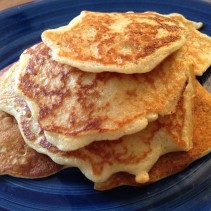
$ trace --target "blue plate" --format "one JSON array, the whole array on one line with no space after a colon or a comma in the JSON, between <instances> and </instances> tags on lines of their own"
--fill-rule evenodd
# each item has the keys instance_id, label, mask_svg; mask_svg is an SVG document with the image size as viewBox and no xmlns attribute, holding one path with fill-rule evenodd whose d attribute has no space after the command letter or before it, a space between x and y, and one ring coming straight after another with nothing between
<instances>
[{"instance_id":1,"label":"blue plate","mask_svg":"<svg viewBox=\"0 0 211 211\"><path fill-rule=\"evenodd\" d=\"M89 181L76 169L67 169L53 176L47 178L32 180L16 178L5 176L0 176L0 210L58 210L150 210L206 210L211 210L211 155L208 155L203 158L195 162L184 171L154 184L142 188L130 187L120 187L113 190L101 192L93 190L93 184ZM26 48L40 41L40 35L43 30L56 27L67 24L73 17L79 14L81 10L102 11L142 11L151 10L163 13L179 12L192 20L204 22L203 32L211 36L211 2L208 0L204 1L192 0L174 0L170 1L166 0L161 1L155 0L83 0L79 1L63 0L46 0L44 1L38 1L3 11L0 14L0 69L17 60L22 51ZM204 84L210 78L210 69L204 76L198 79Z\"/></svg>"}]
</instances>

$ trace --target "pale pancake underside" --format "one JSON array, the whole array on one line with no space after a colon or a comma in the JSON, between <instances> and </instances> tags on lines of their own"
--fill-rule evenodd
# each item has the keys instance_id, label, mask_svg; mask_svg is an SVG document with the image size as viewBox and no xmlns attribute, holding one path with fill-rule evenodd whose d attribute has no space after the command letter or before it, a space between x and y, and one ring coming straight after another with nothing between
<instances>
[{"instance_id":1,"label":"pale pancake underside","mask_svg":"<svg viewBox=\"0 0 211 211\"><path fill-rule=\"evenodd\" d=\"M191 146L191 136L192 132L191 127L191 111L193 91L193 86L191 77L189 77L188 85L187 85L179 103L178 102L176 113L159 118L157 121L150 123L146 129L136 134L125 136L118 140L107 142L105 141L95 142L79 150L66 152L60 150L48 142L45 137L43 132L36 121L32 117L26 103L22 100L18 98L2 99L1 101L0 108L15 116L19 124L20 129L23 136L28 145L40 152L48 155L56 162L63 165L79 167L86 177L95 182L102 182L109 178L113 173L124 171L136 175L136 181L140 183L144 183L148 181L148 172L161 155L172 151L189 150ZM7 82L14 84L14 79L10 76L15 74L11 73L8 77Z\"/></svg>"},{"instance_id":2,"label":"pale pancake underside","mask_svg":"<svg viewBox=\"0 0 211 211\"><path fill-rule=\"evenodd\" d=\"M42 33L42 39L45 44L53 50L53 57L56 61L76 67L84 71L91 72L116 72L129 74L134 73L142 73L151 71L155 67L164 59L169 55L180 48L185 42L187 34L182 23L170 18L166 15L162 15L154 12L136 13L131 12L125 13L104 13L83 11L80 15L75 18L66 26L51 30L47 30Z\"/></svg>"},{"instance_id":3,"label":"pale pancake underside","mask_svg":"<svg viewBox=\"0 0 211 211\"><path fill-rule=\"evenodd\" d=\"M198 81L196 81L196 96L194 100L193 131L193 148L186 152L181 152L169 153L160 157L159 159L149 172L149 183L155 182L170 175L175 174L183 170L194 161L206 155L211 152L211 95L200 85ZM95 183L95 189L100 190L106 190L114 188L123 185L138 186L140 185L135 180L134 176L126 173L118 173L113 175L106 181L102 183Z\"/></svg>"},{"instance_id":4,"label":"pale pancake underside","mask_svg":"<svg viewBox=\"0 0 211 211\"><path fill-rule=\"evenodd\" d=\"M146 127L149 121L153 121L160 115L166 115L175 111L177 104L189 75L190 64L184 61L184 51L178 51L171 55L151 72L143 74L131 74L133 75L114 73L90 73L81 71L68 65L63 65L51 59L51 50L42 43L41 43L27 50L20 58L20 65L17 71L16 85L20 95L24 98L29 106L33 117L38 122L44 131L48 141L55 145L60 149L66 151L75 150L89 144L94 141L109 140L115 140L125 135L132 134L141 130Z\"/></svg>"}]
</instances>

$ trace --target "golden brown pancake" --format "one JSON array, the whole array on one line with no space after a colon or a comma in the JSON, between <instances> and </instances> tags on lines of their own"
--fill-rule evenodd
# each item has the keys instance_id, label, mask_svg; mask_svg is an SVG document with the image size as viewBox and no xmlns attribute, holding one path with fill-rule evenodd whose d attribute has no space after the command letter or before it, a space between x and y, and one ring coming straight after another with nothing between
<instances>
[{"instance_id":1,"label":"golden brown pancake","mask_svg":"<svg viewBox=\"0 0 211 211\"><path fill-rule=\"evenodd\" d=\"M62 166L55 163L47 156L39 153L32 149L25 143L19 130L18 125L15 118L0 110L0 164L1 162L0 169L0 175L8 174L17 177L32 178L36 178L45 177L54 174L63 169Z\"/></svg>"},{"instance_id":2,"label":"golden brown pancake","mask_svg":"<svg viewBox=\"0 0 211 211\"><path fill-rule=\"evenodd\" d=\"M69 66L60 64L51 58L52 52L42 43L25 51L21 57L20 62L11 67L9 72L3 76L0 92L0 107L16 117L22 134L26 142L33 148L42 153L49 155L52 159L61 164L79 167L88 178L95 182L98 189L109 188L109 184L116 186L123 184L139 185L137 184L154 182L151 168L161 155L172 151L189 150L191 146L191 106L191 101L193 90L190 82L192 77L189 73L190 66L196 71L198 66L194 64L193 55L184 60L190 51L190 45L185 44L176 52L171 55L157 67L149 73L144 74L139 78L140 74L128 75L113 73L88 73ZM106 138L109 134L115 141L106 141L103 136L105 131L100 128L96 119L101 121L100 127L106 119L111 129L116 124L121 128L123 133L111 134L105 132ZM128 120L123 119L122 124L115 119L122 118L122 114L127 115L132 113L136 121L132 128L126 124L126 129L131 130L125 134L125 124ZM202 74L209 65L209 59L203 57L203 51L194 51L204 59ZM96 115L106 108L107 109L103 116L91 119L91 124L83 125L86 120ZM117 107L109 113L110 103L115 86L117 90L111 108ZM189 31L188 27L196 27L193 23L187 21L186 31ZM62 151L51 143L60 144L66 151ZM75 143L65 146L64 141L75 141ZM141 113L139 109L143 104L147 110ZM111 119L106 117L107 113L114 119L113 124L110 124ZM131 174L115 174L121 170ZM101 99L101 95L106 98L106 103ZM81 114L81 108L85 110L85 115ZM159 176L159 168L158 173L154 173L155 177ZM68 110L71 105L74 112ZM82 122L78 121L78 117L82 117ZM13 90L18 87L20 92ZM16 76L16 86L13 85ZM138 117L133 114L138 111ZM109 89L105 92L106 84ZM193 32L193 39L197 33ZM73 125L73 132L69 132ZM86 100L88 96L92 97L87 101ZM155 122L159 113L161 115ZM148 121L153 121L147 126ZM138 102L132 102L132 98ZM123 91L122 96L119 90ZM99 136L99 140L94 139ZM70 146L72 151L68 151ZM108 179L113 174L115 176Z\"/></svg>"},{"instance_id":3,"label":"golden brown pancake","mask_svg":"<svg viewBox=\"0 0 211 211\"><path fill-rule=\"evenodd\" d=\"M12 176L18 177L29 178L35 178L46 177L56 173L63 169L64 167L55 163L47 156L39 153L34 150L27 145L24 141L21 134L16 121L14 117L0 110L0 164L1 162L0 169L0 175L8 174ZM14 63L16 64L12 64L0 71L0 84L5 80L4 78L6 74L9 70L17 67L18 63ZM3 94L5 98L10 99L15 96L14 95L11 84L8 84L12 90L6 93L1 91L1 98Z\"/></svg>"},{"instance_id":4,"label":"golden brown pancake","mask_svg":"<svg viewBox=\"0 0 211 211\"><path fill-rule=\"evenodd\" d=\"M18 177L29 178L35 178L46 177L56 173L63 169L62 166L55 163L47 156L39 153L32 149L25 143L19 130L18 125L16 121L13 117L2 111L0 111L0 161L1 165L0 166L0 175L8 174L12 176Z\"/></svg>"},{"instance_id":5,"label":"golden brown pancake","mask_svg":"<svg viewBox=\"0 0 211 211\"><path fill-rule=\"evenodd\" d=\"M211 149L211 95L196 81L196 96L194 100L194 107L195 107L194 111L193 126L193 148L186 152L179 152L169 153L160 157L156 164L152 168L149 173L150 178L149 183L155 182L170 175L175 174L183 170L194 161L204 156L209 153L210 153ZM136 186L141 185L135 182L134 176L126 173L118 173L109 178L106 182L102 183L96 183L95 188L99 190L105 190L117 187L117 186L124 185Z\"/></svg>"},{"instance_id":6,"label":"golden brown pancake","mask_svg":"<svg viewBox=\"0 0 211 211\"><path fill-rule=\"evenodd\" d=\"M211 64L211 38L205 34L201 33L197 29L201 28L202 24L188 20L183 16L179 14L173 13L172 14L166 15L164 19L168 20L168 18L173 19L173 21L179 21L172 23L172 27L174 27L174 24L183 24L188 35L186 40L182 47L186 49L186 53L185 57L188 62L188 60L192 63L194 71L196 75L201 76L207 69ZM42 37L44 41L49 47L53 49L53 55L54 59L62 63L70 64L74 66L73 62L77 62L76 66L86 71L92 71L92 69L88 64L87 66L88 61L81 65L86 65L84 68L79 65L77 59L74 59L74 53L71 51L75 49L69 44L75 38L74 33L74 30L78 30L78 27L74 26L73 28L71 24L70 25L56 29L52 30L48 30L43 33ZM83 24L93 24L87 19L85 20L86 16L98 16L98 13L85 12L80 16L84 16L84 20L80 23L78 25L82 24L82 29L82 33L84 29L84 31L88 31L86 27ZM148 12L146 13L125 14L133 16L133 15L142 17L146 15L149 22L152 24L151 16L158 15L155 13ZM154 65L153 61L154 62L158 62L154 58L150 58L153 55L149 55L149 60L145 60L146 64L144 64L144 67L148 68ZM120 39L121 45L125 46L120 48L124 50L129 48L126 44L126 47L124 43L127 36L123 34L124 38ZM132 69L128 67L124 73L131 73ZM102 56L101 60L109 58L109 54L104 54L107 56ZM138 34L144 38L149 36L144 34ZM75 45L78 49L82 46L77 44ZM113 68L106 71L115 71ZM94 68L98 68L98 66L93 64ZM86 46L85 43L83 43L87 49L90 45ZM96 18L96 26L98 25L98 21ZM133 46L135 49L138 45L137 44ZM80 57L79 59L84 58L78 53ZM99 70L94 70L97 72L101 70L99 67ZM75 20L73 20L73 25L75 24ZM102 44L106 45L107 43L105 42ZM78 40L82 37L77 37ZM150 41L147 38L146 42ZM112 58L115 58L112 53ZM135 28L136 32L137 34L137 28ZM139 53L136 49L137 55ZM142 70L143 69L139 69L138 72ZM161 59L159 56L156 58ZM140 39L140 43L143 41ZM81 44L81 41L77 42ZM129 56L128 59L132 59ZM115 45L115 50L117 48ZM148 53L153 53L149 51ZM148 26L146 29L148 30ZM150 38L154 38L153 36ZM96 46L94 49L96 50ZM134 56L135 54L131 54ZM73 39L70 38L74 37ZM89 21L89 23L86 22ZM157 29L154 30L157 31ZM84 50L83 53L84 56Z\"/></svg>"},{"instance_id":7,"label":"golden brown pancake","mask_svg":"<svg viewBox=\"0 0 211 211\"><path fill-rule=\"evenodd\" d=\"M10 86L14 89L10 91L14 96L9 99L3 97L0 101L1 102L0 107L16 117L22 134L27 144L39 152L46 154L52 158L57 163L68 166L76 166L91 180L95 182L101 182L106 180L113 174L117 172L125 171L136 175L136 181L140 183L146 183L149 178L147 173L161 155L172 151L189 150L192 145L192 123L192 99L194 91L193 88L192 78L191 76L188 82L182 93L180 101L177 103L176 112L172 114L161 117L156 121L150 123L147 128L137 133L131 135L125 136L118 140L108 142L106 141L94 142L87 146L74 151L60 151L59 149L48 142L42 129L38 123L34 120L28 107L24 100L15 95L14 85ZM11 67L10 72L4 82L7 80L7 84L14 84L14 77L16 69Z\"/></svg>"},{"instance_id":8,"label":"golden brown pancake","mask_svg":"<svg viewBox=\"0 0 211 211\"><path fill-rule=\"evenodd\" d=\"M188 37L183 47L186 51L185 56L185 60L189 60L192 64L192 68L194 71L196 75L200 76L208 69L211 64L211 37L207 36L207 35L202 33L197 30L196 29L196 28L200 28L201 24L202 23L196 23L188 20L183 17L182 15L178 14L171 14L170 16L176 20L182 22L186 28L188 32Z\"/></svg>"},{"instance_id":9,"label":"golden brown pancake","mask_svg":"<svg viewBox=\"0 0 211 211\"><path fill-rule=\"evenodd\" d=\"M185 42L187 34L182 23L167 16L153 12L135 13L131 12L125 13L108 13L83 11L80 15L75 18L66 26L61 27L57 29L49 30L42 32L42 41L53 50L53 57L56 61L76 67L84 71L91 72L102 72L106 71L111 72L116 72L129 74L134 73L142 73L150 71L169 55L180 48Z\"/></svg>"},{"instance_id":10,"label":"golden brown pancake","mask_svg":"<svg viewBox=\"0 0 211 211\"><path fill-rule=\"evenodd\" d=\"M176 106L186 83L190 77L189 72L191 65L184 60L184 51L178 51L171 55L151 72L143 74L96 73L91 73L85 72L67 65L63 65L55 61L51 57L51 51L45 44L41 43L23 52L20 61L20 65L17 69L16 78L18 94L26 101L30 108L33 117L40 125L49 141L60 149L66 151L75 150L87 145L94 141L109 140L115 140L125 135L136 133L146 127L149 121L154 121L160 115L166 115L175 112ZM6 83L3 89L7 89Z\"/></svg>"}]
</instances>

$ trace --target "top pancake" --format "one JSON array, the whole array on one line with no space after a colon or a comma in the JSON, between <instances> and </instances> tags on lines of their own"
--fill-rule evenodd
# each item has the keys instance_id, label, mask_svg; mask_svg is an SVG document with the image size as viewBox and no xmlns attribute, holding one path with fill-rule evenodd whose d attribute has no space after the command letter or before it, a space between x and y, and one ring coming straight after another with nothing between
<instances>
[{"instance_id":1,"label":"top pancake","mask_svg":"<svg viewBox=\"0 0 211 211\"><path fill-rule=\"evenodd\" d=\"M159 180L170 175L175 174L183 170L194 161L211 152L211 95L200 85L198 81L196 81L196 95L194 100L193 131L193 148L186 152L181 152L169 153L160 157L160 158L157 162L152 168L149 173L149 183L151 183ZM140 185L135 180L134 176L126 173L119 173L115 174L106 181L102 183L96 183L95 188L99 190L105 190L117 187L117 186L124 185L136 186Z\"/></svg>"},{"instance_id":2,"label":"top pancake","mask_svg":"<svg viewBox=\"0 0 211 211\"><path fill-rule=\"evenodd\" d=\"M41 43L29 49L28 49L21 55L19 67L17 69L16 86L20 96L24 98L29 106L35 120L38 121L41 127L44 131L48 141L56 145L59 149L68 151L77 149L89 144L94 141L107 140L114 140L125 135L137 132L145 128L149 121L155 120L158 115L166 115L174 112L178 101L184 88L185 84L190 76L189 70L191 66L184 59L183 51L171 55L151 72L143 74L96 73L90 73L81 71L68 65L63 65L55 61L51 57L51 51L45 44ZM5 84L3 89L7 90L7 85Z\"/></svg>"},{"instance_id":3,"label":"top pancake","mask_svg":"<svg viewBox=\"0 0 211 211\"><path fill-rule=\"evenodd\" d=\"M93 72L102 72L106 71L111 72L116 72L129 74L134 73L142 73L151 71L156 66L165 58L172 53L180 48L185 42L187 34L182 23L167 16L153 12L137 13L130 12L126 13L107 13L82 11L80 15L75 18L66 26L61 27L57 29L49 30L42 32L42 41L53 50L53 58L58 61L78 68L84 71Z\"/></svg>"}]
</instances>

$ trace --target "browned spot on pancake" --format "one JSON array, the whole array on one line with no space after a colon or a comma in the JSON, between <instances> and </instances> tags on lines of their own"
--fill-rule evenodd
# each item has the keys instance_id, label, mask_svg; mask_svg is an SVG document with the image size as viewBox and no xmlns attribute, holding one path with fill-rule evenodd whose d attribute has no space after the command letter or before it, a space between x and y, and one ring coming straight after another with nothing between
<instances>
[{"instance_id":1,"label":"browned spot on pancake","mask_svg":"<svg viewBox=\"0 0 211 211\"><path fill-rule=\"evenodd\" d=\"M42 107L42 105L39 106L41 106L40 113L40 118L42 119L54 109L62 104L62 99L72 91L64 89L61 89L65 87L66 83L65 79L67 79L68 75L73 69L75 69L70 67L68 71L67 71L63 69L63 65L55 65L58 63L52 60L50 68L47 67L45 68L46 72L46 77L50 77L51 78L56 77L60 80L62 85L58 88L56 87L52 89L48 89L48 87L42 84L38 84L34 79L39 72L41 67L42 68L45 64L46 66L46 59L50 58L49 53L49 49L44 47L41 43L34 48L36 49L27 49L27 53L30 54L31 57L28 64L27 69L27 70L21 79L19 87L25 92L27 96L31 98L35 98L38 102L40 105L42 96L48 97L50 102L54 101L53 102L53 104L48 103L50 104L50 107L46 106ZM54 70L53 67L57 67ZM55 97L56 100L53 100Z\"/></svg>"},{"instance_id":2,"label":"browned spot on pancake","mask_svg":"<svg viewBox=\"0 0 211 211\"><path fill-rule=\"evenodd\" d=\"M134 100L137 96L136 89L129 89L131 90L127 90L126 93L127 95L135 97L134 98Z\"/></svg>"},{"instance_id":3,"label":"browned spot on pancake","mask_svg":"<svg viewBox=\"0 0 211 211\"><path fill-rule=\"evenodd\" d=\"M25 136L28 140L34 140L35 138L35 134L31 132L30 127L27 123L26 119L24 122L24 120L20 123L23 125L22 129Z\"/></svg>"}]
</instances>

